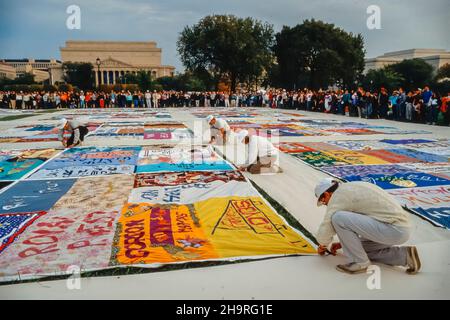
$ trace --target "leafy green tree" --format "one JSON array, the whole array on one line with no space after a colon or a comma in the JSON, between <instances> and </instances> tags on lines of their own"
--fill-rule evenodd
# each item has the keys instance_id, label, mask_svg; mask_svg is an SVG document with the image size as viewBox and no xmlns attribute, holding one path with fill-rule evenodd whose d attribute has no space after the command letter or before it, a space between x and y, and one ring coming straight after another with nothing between
<instances>
[{"instance_id":1,"label":"leafy green tree","mask_svg":"<svg viewBox=\"0 0 450 320\"><path fill-rule=\"evenodd\" d=\"M79 88L84 90L92 88L95 81L93 67L92 63L70 62L65 62L62 66L64 74L64 80L69 83Z\"/></svg>"},{"instance_id":2,"label":"leafy green tree","mask_svg":"<svg viewBox=\"0 0 450 320\"><path fill-rule=\"evenodd\" d=\"M58 85L58 91L68 92L73 90L74 89L72 85L70 84L63 83Z\"/></svg>"},{"instance_id":3,"label":"leafy green tree","mask_svg":"<svg viewBox=\"0 0 450 320\"><path fill-rule=\"evenodd\" d=\"M404 80L402 84L401 84L404 89L409 90L415 89L419 87L423 88L424 85L429 85L432 79L433 67L422 59L418 58L412 59L406 59L398 63L387 66L386 68L395 72L399 74Z\"/></svg>"},{"instance_id":4,"label":"leafy green tree","mask_svg":"<svg viewBox=\"0 0 450 320\"><path fill-rule=\"evenodd\" d=\"M57 87L54 85L49 84L45 84L44 83L43 88L44 91L53 93L53 92L57 91Z\"/></svg>"},{"instance_id":5,"label":"leafy green tree","mask_svg":"<svg viewBox=\"0 0 450 320\"><path fill-rule=\"evenodd\" d=\"M276 34L276 43L274 47L274 51L278 64L278 81L280 85L291 88L308 86L315 89L331 85L338 81L342 82L344 86L351 86L360 76L364 68L364 40L361 34L354 35L330 24L312 19L292 27L284 26L280 32Z\"/></svg>"},{"instance_id":6,"label":"leafy green tree","mask_svg":"<svg viewBox=\"0 0 450 320\"><path fill-rule=\"evenodd\" d=\"M188 91L204 91L209 90L208 86L204 83L202 79L190 72L179 74L172 77L161 77L156 80L156 83L160 85L165 90Z\"/></svg>"},{"instance_id":7,"label":"leafy green tree","mask_svg":"<svg viewBox=\"0 0 450 320\"><path fill-rule=\"evenodd\" d=\"M173 77L165 76L156 79L156 83L160 85L161 86L163 90L178 90L179 85L176 76Z\"/></svg>"},{"instance_id":8,"label":"leafy green tree","mask_svg":"<svg viewBox=\"0 0 450 320\"><path fill-rule=\"evenodd\" d=\"M148 72L144 70L139 70L136 75L135 77L136 82L135 83L139 86L140 90L145 91L143 90L148 90L152 89L153 82L152 79L150 72Z\"/></svg>"},{"instance_id":9,"label":"leafy green tree","mask_svg":"<svg viewBox=\"0 0 450 320\"><path fill-rule=\"evenodd\" d=\"M389 92L400 87L404 81L404 78L399 74L395 72L388 68L382 68L380 69L373 69L368 71L364 77L362 82L365 89L374 90L378 90L382 87L386 88Z\"/></svg>"},{"instance_id":10,"label":"leafy green tree","mask_svg":"<svg viewBox=\"0 0 450 320\"><path fill-rule=\"evenodd\" d=\"M136 84L138 81L136 74L134 74L130 72L131 73L126 73L120 78L120 82L123 84Z\"/></svg>"},{"instance_id":11,"label":"leafy green tree","mask_svg":"<svg viewBox=\"0 0 450 320\"><path fill-rule=\"evenodd\" d=\"M34 80L35 76L31 73L25 73L20 75L14 79L10 79L5 77L1 77L0 80L0 88L4 88L8 86L12 86L13 87L17 85L19 86L23 84L26 88L27 85L32 85L36 84L36 81Z\"/></svg>"},{"instance_id":12,"label":"leafy green tree","mask_svg":"<svg viewBox=\"0 0 450 320\"><path fill-rule=\"evenodd\" d=\"M450 79L450 64L448 63L446 64L445 64L438 69L435 76L435 81L439 81L445 79Z\"/></svg>"},{"instance_id":13,"label":"leafy green tree","mask_svg":"<svg viewBox=\"0 0 450 320\"><path fill-rule=\"evenodd\" d=\"M246 81L250 78L258 78L268 68L273 58L271 50L274 38L273 26L250 18L241 18L231 15L214 15L205 17L193 26L186 26L181 33L177 43L177 49L183 63L187 70L197 74L209 73L212 78L219 80L228 80L231 84L231 91L235 90L238 83Z\"/></svg>"},{"instance_id":14,"label":"leafy green tree","mask_svg":"<svg viewBox=\"0 0 450 320\"><path fill-rule=\"evenodd\" d=\"M36 76L31 73L24 73L15 78L14 81L15 84L36 84L35 77Z\"/></svg>"},{"instance_id":15,"label":"leafy green tree","mask_svg":"<svg viewBox=\"0 0 450 320\"><path fill-rule=\"evenodd\" d=\"M125 73L123 77L120 78L120 83L123 84L134 84L138 86L139 90L145 91L148 90L154 90L155 88L156 83L154 79L152 77L150 72L145 70L140 70L136 73ZM170 78L172 77L167 77Z\"/></svg>"}]
</instances>

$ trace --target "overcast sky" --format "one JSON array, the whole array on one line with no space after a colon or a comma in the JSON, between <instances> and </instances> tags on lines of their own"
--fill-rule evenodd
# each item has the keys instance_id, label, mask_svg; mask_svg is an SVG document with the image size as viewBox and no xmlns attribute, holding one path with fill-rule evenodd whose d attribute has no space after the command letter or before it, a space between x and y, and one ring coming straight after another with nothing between
<instances>
[{"instance_id":1,"label":"overcast sky","mask_svg":"<svg viewBox=\"0 0 450 320\"><path fill-rule=\"evenodd\" d=\"M163 64L174 65L180 72L183 68L176 51L176 41L184 26L194 24L203 17L210 14L232 14L242 17L249 16L273 24L276 32L284 25L294 26L306 19L314 18L333 23L349 32L360 33L365 37L366 57L374 57L385 52L413 48L438 48L450 50L450 0L264 0L94 0L0 0L0 58L53 58L60 59L59 47L63 46L66 40L127 40L131 41L154 40L163 51ZM78 5L81 9L81 30L70 30L65 26L68 15L65 11L69 5ZM366 25L367 15L366 10L369 5L378 5L381 9L381 30L369 30Z\"/></svg>"}]
</instances>

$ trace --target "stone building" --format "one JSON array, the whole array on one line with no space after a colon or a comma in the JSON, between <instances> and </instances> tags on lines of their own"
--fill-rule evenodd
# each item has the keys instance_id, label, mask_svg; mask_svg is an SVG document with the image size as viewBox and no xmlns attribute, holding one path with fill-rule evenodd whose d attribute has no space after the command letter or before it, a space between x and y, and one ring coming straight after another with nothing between
<instances>
[{"instance_id":1,"label":"stone building","mask_svg":"<svg viewBox=\"0 0 450 320\"><path fill-rule=\"evenodd\" d=\"M16 72L16 76L24 75L22 74L26 73L34 74L36 82L42 82L50 79L50 69L55 68L61 67L61 61L53 59L2 59L1 62L10 66L14 68Z\"/></svg>"},{"instance_id":2,"label":"stone building","mask_svg":"<svg viewBox=\"0 0 450 320\"><path fill-rule=\"evenodd\" d=\"M0 78L15 79L17 75L16 70L13 66L10 65L3 62L0 62Z\"/></svg>"},{"instance_id":3,"label":"stone building","mask_svg":"<svg viewBox=\"0 0 450 320\"><path fill-rule=\"evenodd\" d=\"M61 58L62 62L90 62L94 67L96 84L108 84L121 83L123 76L127 73L136 73L141 70L147 71L154 78L165 76L174 76L175 67L161 64L162 49L157 47L156 42L106 41L71 41L66 41L65 46L60 48ZM51 72L56 75L54 81L56 81L58 69ZM58 74L62 75L62 71Z\"/></svg>"},{"instance_id":4,"label":"stone building","mask_svg":"<svg viewBox=\"0 0 450 320\"><path fill-rule=\"evenodd\" d=\"M411 49L407 50L389 52L375 58L371 58L365 59L365 66L364 73L366 73L372 69L379 69L391 64L394 64L406 59L420 58L431 65L435 71L447 63L450 63L450 52L443 49Z\"/></svg>"}]
</instances>

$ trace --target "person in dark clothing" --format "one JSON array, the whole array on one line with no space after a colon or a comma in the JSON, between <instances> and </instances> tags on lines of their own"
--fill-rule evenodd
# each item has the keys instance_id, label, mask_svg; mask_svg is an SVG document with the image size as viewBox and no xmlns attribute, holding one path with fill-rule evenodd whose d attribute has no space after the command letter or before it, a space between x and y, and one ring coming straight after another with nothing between
<instances>
[{"instance_id":1,"label":"person in dark clothing","mask_svg":"<svg viewBox=\"0 0 450 320\"><path fill-rule=\"evenodd\" d=\"M81 145L84 140L84 137L88 134L89 130L86 126L82 125L77 121L73 120L69 121L63 118L61 120L61 124L59 132L59 139L65 147L70 148ZM72 135L66 140L64 134L67 130Z\"/></svg>"},{"instance_id":2,"label":"person in dark clothing","mask_svg":"<svg viewBox=\"0 0 450 320\"><path fill-rule=\"evenodd\" d=\"M371 98L372 98L372 113L371 117L377 119L379 119L379 110L378 97L378 93L376 92L374 92Z\"/></svg>"},{"instance_id":3,"label":"person in dark clothing","mask_svg":"<svg viewBox=\"0 0 450 320\"><path fill-rule=\"evenodd\" d=\"M389 96L386 89L385 88L381 88L381 91L378 98L379 109L379 113L381 118L386 119L387 117L388 106L389 100Z\"/></svg>"}]
</instances>

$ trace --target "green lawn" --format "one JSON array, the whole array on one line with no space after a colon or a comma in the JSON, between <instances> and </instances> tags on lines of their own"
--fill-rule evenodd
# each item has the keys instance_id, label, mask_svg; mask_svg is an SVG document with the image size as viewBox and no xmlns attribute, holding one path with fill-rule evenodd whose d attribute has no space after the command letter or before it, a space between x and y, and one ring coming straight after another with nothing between
<instances>
[{"instance_id":1,"label":"green lawn","mask_svg":"<svg viewBox=\"0 0 450 320\"><path fill-rule=\"evenodd\" d=\"M0 121L9 121L16 120L29 117L35 116L37 114L23 114L19 115L14 115L3 117L0 118Z\"/></svg>"}]
</instances>

